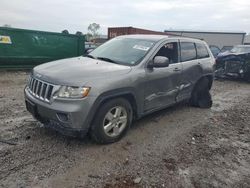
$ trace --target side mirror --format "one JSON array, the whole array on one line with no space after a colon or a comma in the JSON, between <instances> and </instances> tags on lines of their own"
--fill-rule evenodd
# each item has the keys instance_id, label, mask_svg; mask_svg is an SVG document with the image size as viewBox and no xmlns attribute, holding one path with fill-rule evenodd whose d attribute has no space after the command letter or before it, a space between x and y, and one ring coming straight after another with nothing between
<instances>
[{"instance_id":1,"label":"side mirror","mask_svg":"<svg viewBox=\"0 0 250 188\"><path fill-rule=\"evenodd\" d=\"M149 64L150 69L151 68L156 67L161 68L170 66L169 65L169 59L167 57L161 56L156 56L153 61L153 62Z\"/></svg>"}]
</instances>

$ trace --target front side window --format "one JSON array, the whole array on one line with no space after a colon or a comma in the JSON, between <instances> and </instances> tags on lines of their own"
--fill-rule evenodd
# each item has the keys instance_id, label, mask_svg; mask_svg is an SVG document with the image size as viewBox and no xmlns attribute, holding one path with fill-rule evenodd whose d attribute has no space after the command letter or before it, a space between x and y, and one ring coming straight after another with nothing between
<instances>
[{"instance_id":1,"label":"front side window","mask_svg":"<svg viewBox=\"0 0 250 188\"><path fill-rule=\"evenodd\" d=\"M127 38L115 38L105 43L97 48L88 55L88 57L91 57L108 61L112 63L116 63L118 64L131 66L139 63L153 46L155 43L155 41L143 39Z\"/></svg>"},{"instance_id":2,"label":"front side window","mask_svg":"<svg viewBox=\"0 0 250 188\"><path fill-rule=\"evenodd\" d=\"M178 63L178 43L176 42L169 42L171 43L167 43L163 46L161 48L157 53L155 56L163 56L168 58L170 63L170 64L177 63Z\"/></svg>"},{"instance_id":3,"label":"front side window","mask_svg":"<svg viewBox=\"0 0 250 188\"><path fill-rule=\"evenodd\" d=\"M188 61L196 59L196 53L195 44L191 42L181 42L181 58L182 62L184 61Z\"/></svg>"},{"instance_id":4,"label":"front side window","mask_svg":"<svg viewBox=\"0 0 250 188\"><path fill-rule=\"evenodd\" d=\"M207 49L205 45L200 43L196 43L197 55L197 57L198 59L205 58L209 57L209 54Z\"/></svg>"}]
</instances>

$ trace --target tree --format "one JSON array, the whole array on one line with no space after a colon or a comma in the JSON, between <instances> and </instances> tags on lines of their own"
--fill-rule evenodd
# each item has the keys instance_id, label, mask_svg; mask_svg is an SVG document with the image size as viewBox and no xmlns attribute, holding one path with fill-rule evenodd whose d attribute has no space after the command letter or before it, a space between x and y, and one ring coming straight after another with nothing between
<instances>
[{"instance_id":1,"label":"tree","mask_svg":"<svg viewBox=\"0 0 250 188\"><path fill-rule=\"evenodd\" d=\"M90 36L91 34L94 40L96 38L99 36L98 30L100 29L100 25L96 23L93 23L88 26L88 31L91 32L87 34Z\"/></svg>"},{"instance_id":2,"label":"tree","mask_svg":"<svg viewBox=\"0 0 250 188\"><path fill-rule=\"evenodd\" d=\"M85 36L87 41L91 41L91 40L93 37L91 33L87 33Z\"/></svg>"}]
</instances>

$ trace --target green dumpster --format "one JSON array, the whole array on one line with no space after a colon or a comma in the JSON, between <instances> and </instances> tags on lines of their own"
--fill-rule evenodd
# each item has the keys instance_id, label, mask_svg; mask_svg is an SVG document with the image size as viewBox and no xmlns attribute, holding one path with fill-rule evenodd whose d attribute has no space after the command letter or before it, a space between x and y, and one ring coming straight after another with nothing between
<instances>
[{"instance_id":1,"label":"green dumpster","mask_svg":"<svg viewBox=\"0 0 250 188\"><path fill-rule=\"evenodd\" d=\"M31 68L39 64L55 60L79 56L84 54L84 47L85 37L82 35L78 35L59 33L49 32L30 30L11 28L0 27L0 68L5 69L20 69Z\"/></svg>"}]
</instances>

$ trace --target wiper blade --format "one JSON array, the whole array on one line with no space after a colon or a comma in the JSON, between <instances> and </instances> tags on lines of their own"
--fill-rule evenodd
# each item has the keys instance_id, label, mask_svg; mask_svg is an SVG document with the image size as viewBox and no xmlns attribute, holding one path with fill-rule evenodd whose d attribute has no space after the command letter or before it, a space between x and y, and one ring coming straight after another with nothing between
<instances>
[{"instance_id":1,"label":"wiper blade","mask_svg":"<svg viewBox=\"0 0 250 188\"><path fill-rule=\"evenodd\" d=\"M106 61L113 63L119 64L119 63L109 58L103 57L97 57L97 59L98 59Z\"/></svg>"},{"instance_id":2,"label":"wiper blade","mask_svg":"<svg viewBox=\"0 0 250 188\"><path fill-rule=\"evenodd\" d=\"M85 56L90 58L94 59L97 59L95 57L89 54Z\"/></svg>"}]
</instances>

